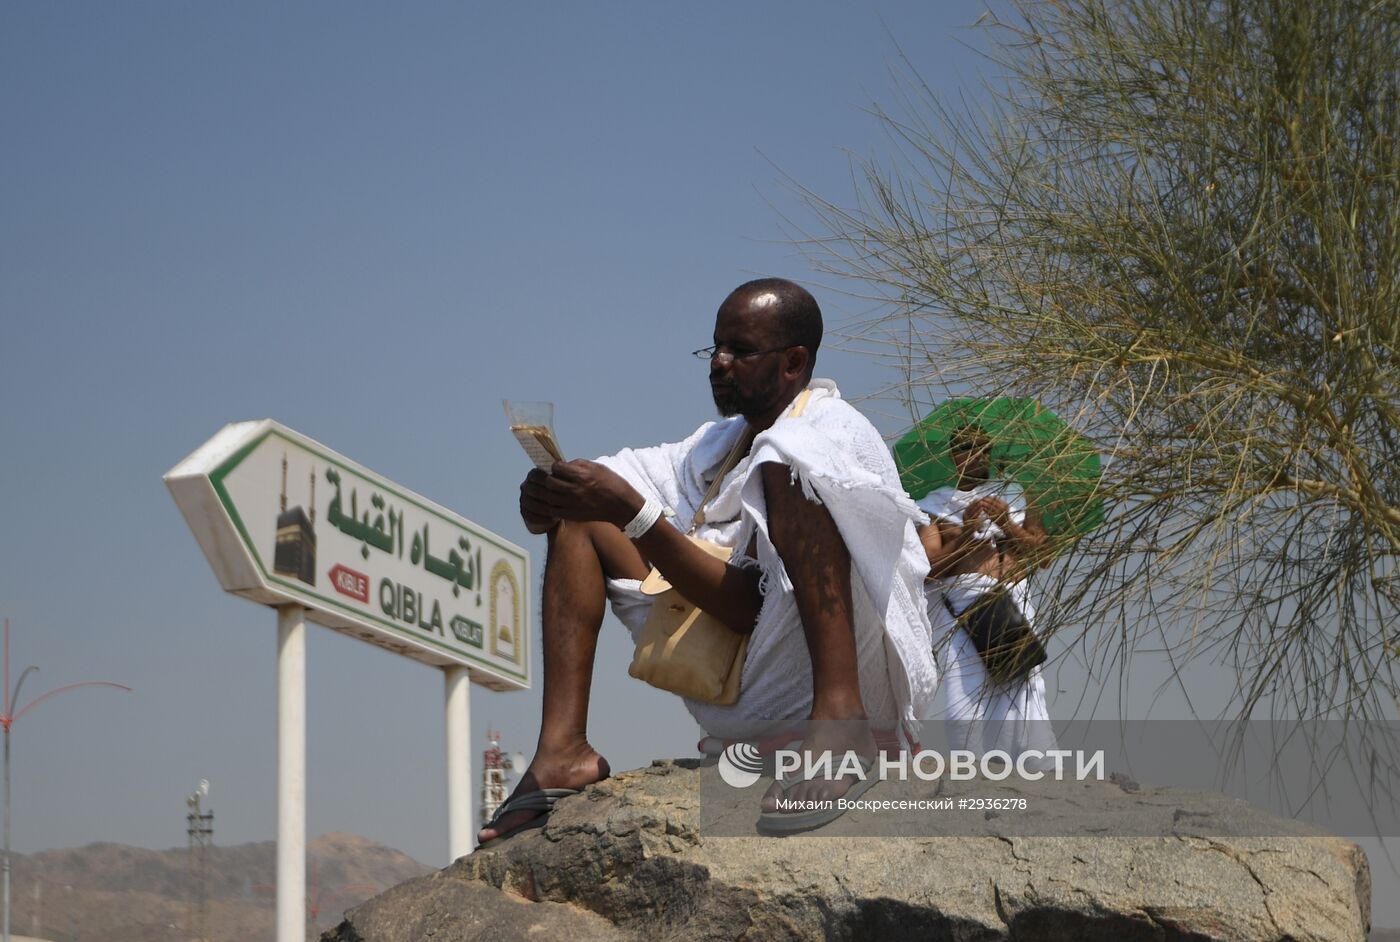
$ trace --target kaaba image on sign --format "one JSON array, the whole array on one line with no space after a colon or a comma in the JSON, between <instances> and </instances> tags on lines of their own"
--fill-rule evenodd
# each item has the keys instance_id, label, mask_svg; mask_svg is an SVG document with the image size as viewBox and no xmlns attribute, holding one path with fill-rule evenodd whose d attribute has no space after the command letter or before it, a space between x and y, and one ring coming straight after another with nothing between
<instances>
[{"instance_id":1,"label":"kaaba image on sign","mask_svg":"<svg viewBox=\"0 0 1400 942\"><path fill-rule=\"evenodd\" d=\"M286 491L287 459L284 453L282 461L282 479L280 501L280 510L277 520L273 566L275 573L292 576L314 587L316 578L315 493L315 473L313 468L310 476L311 500L311 514L309 518L300 506L288 509Z\"/></svg>"},{"instance_id":2,"label":"kaaba image on sign","mask_svg":"<svg viewBox=\"0 0 1400 942\"><path fill-rule=\"evenodd\" d=\"M276 541L274 560L274 569L276 573L294 576L308 585L315 586L315 570L316 538L313 525L300 506L279 513L277 520Z\"/></svg>"}]
</instances>

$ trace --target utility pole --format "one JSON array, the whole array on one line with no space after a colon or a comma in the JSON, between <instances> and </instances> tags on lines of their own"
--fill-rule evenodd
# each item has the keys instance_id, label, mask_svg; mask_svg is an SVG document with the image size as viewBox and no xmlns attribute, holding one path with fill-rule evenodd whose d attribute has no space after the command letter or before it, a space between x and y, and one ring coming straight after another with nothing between
<instances>
[{"instance_id":1,"label":"utility pole","mask_svg":"<svg viewBox=\"0 0 1400 942\"><path fill-rule=\"evenodd\" d=\"M10 674L10 625L8 617L4 621L3 644L3 685L0 689L0 698L4 699L3 707L0 711L0 727L3 731L3 860L0 864L0 871L3 875L3 894L0 898L0 903L3 907L3 916L0 920L0 940L11 942L10 924L11 916L10 885L10 808L11 804L10 749L10 729L17 720L42 701L70 689L89 686L113 687L130 692L131 688L121 684L103 681L80 682L61 686L41 695L22 708L17 708L20 690L29 673L37 671L39 667L31 665L24 670L11 691L9 682Z\"/></svg>"}]
</instances>

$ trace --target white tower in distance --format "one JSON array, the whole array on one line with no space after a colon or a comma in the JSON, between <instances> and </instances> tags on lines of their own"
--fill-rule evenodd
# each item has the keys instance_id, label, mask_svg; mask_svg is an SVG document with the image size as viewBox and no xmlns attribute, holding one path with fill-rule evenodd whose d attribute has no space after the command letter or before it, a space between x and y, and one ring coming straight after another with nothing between
<instances>
[{"instance_id":1,"label":"white tower in distance","mask_svg":"<svg viewBox=\"0 0 1400 942\"><path fill-rule=\"evenodd\" d=\"M208 779L201 779L197 790L185 799L189 810L187 817L188 850L186 874L187 917L189 937L196 942L205 942L208 938L208 858L213 839L213 811L202 804L209 799L210 787Z\"/></svg>"},{"instance_id":2,"label":"white tower in distance","mask_svg":"<svg viewBox=\"0 0 1400 942\"><path fill-rule=\"evenodd\" d=\"M488 747L483 754L483 765L480 813L479 820L483 822L489 821L506 798L508 794L506 774L513 766L512 760L504 756L499 741L499 732L487 729Z\"/></svg>"}]
</instances>

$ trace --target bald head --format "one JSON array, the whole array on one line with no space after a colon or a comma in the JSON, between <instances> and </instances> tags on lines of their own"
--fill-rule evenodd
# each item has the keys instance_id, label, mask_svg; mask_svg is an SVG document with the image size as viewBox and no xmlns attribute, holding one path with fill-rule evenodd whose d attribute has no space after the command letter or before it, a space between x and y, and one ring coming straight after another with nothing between
<instances>
[{"instance_id":1,"label":"bald head","mask_svg":"<svg viewBox=\"0 0 1400 942\"><path fill-rule=\"evenodd\" d=\"M773 346L804 346L809 354L805 378L810 379L823 333L823 324L820 309L814 297L798 284L781 278L762 278L742 284L730 294L720 308L721 312L746 308L749 312L767 314Z\"/></svg>"}]
</instances>

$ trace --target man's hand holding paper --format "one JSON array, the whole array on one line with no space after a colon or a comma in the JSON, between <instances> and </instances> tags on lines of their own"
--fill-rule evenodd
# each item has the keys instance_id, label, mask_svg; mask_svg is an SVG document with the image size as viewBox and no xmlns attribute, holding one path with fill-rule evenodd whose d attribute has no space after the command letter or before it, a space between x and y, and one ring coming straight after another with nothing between
<instances>
[{"instance_id":1,"label":"man's hand holding paper","mask_svg":"<svg viewBox=\"0 0 1400 942\"><path fill-rule=\"evenodd\" d=\"M609 522L621 528L635 517L645 502L641 495L617 473L595 461L579 460L555 462L549 475L535 469L530 472L521 488L521 513L528 527L548 521L570 520ZM551 521L545 530L554 526Z\"/></svg>"}]
</instances>

